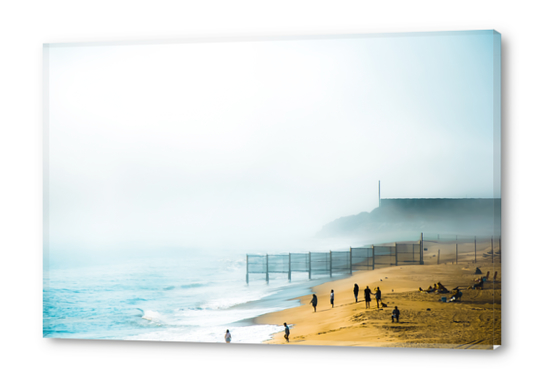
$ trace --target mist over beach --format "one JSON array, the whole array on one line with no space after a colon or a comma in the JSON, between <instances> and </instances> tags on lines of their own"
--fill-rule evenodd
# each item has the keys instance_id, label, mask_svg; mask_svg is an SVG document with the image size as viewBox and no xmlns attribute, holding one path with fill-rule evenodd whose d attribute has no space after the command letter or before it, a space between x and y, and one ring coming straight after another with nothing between
<instances>
[{"instance_id":1,"label":"mist over beach","mask_svg":"<svg viewBox=\"0 0 542 379\"><path fill-rule=\"evenodd\" d=\"M500 37L492 31L400 34L375 37L354 35L313 38L134 44L48 44L44 48L47 83L47 103L44 187L44 337L70 338L135 339L222 342L226 327L236 331L233 342L258 343L269 339L282 325L255 323L254 318L272 312L298 307L315 284L299 273L289 282L276 274L268 285L260 279L246 285L246 256L334 250L384 242L417 241L422 232L492 236L500 235L500 122L500 102L495 102L495 59L500 56ZM393 199L464 199L498 202L473 213L481 217L470 225L447 211L433 212L408 209L389 211L380 202ZM490 222L498 218L498 232Z\"/></svg>"}]
</instances>

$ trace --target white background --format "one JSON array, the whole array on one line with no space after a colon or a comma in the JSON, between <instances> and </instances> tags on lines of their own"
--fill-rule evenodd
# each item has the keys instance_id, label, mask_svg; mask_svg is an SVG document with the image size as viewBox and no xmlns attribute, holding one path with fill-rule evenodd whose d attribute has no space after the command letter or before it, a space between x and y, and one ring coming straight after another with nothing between
<instances>
[{"instance_id":1,"label":"white background","mask_svg":"<svg viewBox=\"0 0 542 379\"><path fill-rule=\"evenodd\" d=\"M541 250L532 243L539 241L540 211L539 189L541 72L539 18L536 2L486 1L279 1L97 1L84 2L64 1L38 1L3 2L0 6L0 269L0 339L2 347L0 373L3 377L85 378L106 377L155 378L197 376L267 377L296 375L309 378L352 376L453 378L457 376L503 378L537 370L539 355L537 349L540 336L540 289L539 273ZM505 253L503 319L503 347L493 352L463 351L255 346L50 340L41 338L41 282L42 78L42 43L157 39L192 36L267 35L428 31L494 29L502 33L503 73L503 248Z\"/></svg>"}]
</instances>

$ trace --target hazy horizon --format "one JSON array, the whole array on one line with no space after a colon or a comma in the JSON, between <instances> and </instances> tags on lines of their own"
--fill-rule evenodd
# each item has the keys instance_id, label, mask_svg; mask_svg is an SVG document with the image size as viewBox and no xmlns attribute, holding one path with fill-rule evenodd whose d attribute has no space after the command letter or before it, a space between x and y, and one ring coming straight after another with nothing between
<instances>
[{"instance_id":1,"label":"hazy horizon","mask_svg":"<svg viewBox=\"0 0 542 379\"><path fill-rule=\"evenodd\" d=\"M310 249L315 234L326 224L340 217L371 211L378 206L378 180L382 198L500 198L500 131L493 128L500 113L494 96L500 96L500 81L494 73L500 69L500 46L493 31L397 35L226 42L93 45L46 45L48 124L46 211L49 253L119 252L137 248L222 249Z\"/></svg>"}]
</instances>

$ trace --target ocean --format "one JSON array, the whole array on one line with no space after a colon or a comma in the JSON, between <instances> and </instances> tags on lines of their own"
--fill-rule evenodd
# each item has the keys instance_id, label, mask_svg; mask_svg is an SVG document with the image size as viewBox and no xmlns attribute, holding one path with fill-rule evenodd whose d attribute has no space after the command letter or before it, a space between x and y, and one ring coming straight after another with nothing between
<instances>
[{"instance_id":1,"label":"ocean","mask_svg":"<svg viewBox=\"0 0 542 379\"><path fill-rule=\"evenodd\" d=\"M50 338L134 340L203 342L224 343L224 334L228 328L232 335L232 343L260 343L271 338L272 334L283 330L283 326L252 324L251 319L263 314L300 305L294 298L311 293L311 287L326 281L329 277L309 281L306 273L293 273L291 283L283 273L272 276L268 285L262 275L251 275L250 284L246 285L246 254L228 253L191 253L131 257L127 259L105 260L84 263L79 262L48 265L44 270L43 297L43 336Z\"/></svg>"}]
</instances>

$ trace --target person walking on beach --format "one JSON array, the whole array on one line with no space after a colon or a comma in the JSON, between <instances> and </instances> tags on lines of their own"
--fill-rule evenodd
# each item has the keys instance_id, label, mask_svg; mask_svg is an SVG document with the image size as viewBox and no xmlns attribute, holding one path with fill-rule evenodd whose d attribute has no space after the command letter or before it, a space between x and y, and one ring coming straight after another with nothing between
<instances>
[{"instance_id":1,"label":"person walking on beach","mask_svg":"<svg viewBox=\"0 0 542 379\"><path fill-rule=\"evenodd\" d=\"M392 323L394 320L395 319L398 324L399 321L400 311L399 311L397 306L396 305L394 310L393 310L391 318L392 318Z\"/></svg>"},{"instance_id":2,"label":"person walking on beach","mask_svg":"<svg viewBox=\"0 0 542 379\"><path fill-rule=\"evenodd\" d=\"M355 298L355 301L357 304L358 300L359 286L356 284L358 283L354 284L354 288L353 290Z\"/></svg>"},{"instance_id":3,"label":"person walking on beach","mask_svg":"<svg viewBox=\"0 0 542 379\"><path fill-rule=\"evenodd\" d=\"M317 301L317 297L314 293L311 301L311 303L314 308L314 312L316 312Z\"/></svg>"},{"instance_id":4,"label":"person walking on beach","mask_svg":"<svg viewBox=\"0 0 542 379\"><path fill-rule=\"evenodd\" d=\"M334 306L334 291L332 288L330 296L330 302L333 309Z\"/></svg>"},{"instance_id":5,"label":"person walking on beach","mask_svg":"<svg viewBox=\"0 0 542 379\"><path fill-rule=\"evenodd\" d=\"M372 293L371 292L369 288L369 286L368 285L364 291L366 306L366 308L370 308L371 296Z\"/></svg>"},{"instance_id":6,"label":"person walking on beach","mask_svg":"<svg viewBox=\"0 0 542 379\"><path fill-rule=\"evenodd\" d=\"M379 287L378 286L375 294L375 296L377 307L378 308L379 308L379 304L381 301L381 291Z\"/></svg>"},{"instance_id":7,"label":"person walking on beach","mask_svg":"<svg viewBox=\"0 0 542 379\"><path fill-rule=\"evenodd\" d=\"M287 323L284 323L285 331L284 338L285 338L288 343L289 341L289 339L290 331L288 326Z\"/></svg>"},{"instance_id":8,"label":"person walking on beach","mask_svg":"<svg viewBox=\"0 0 542 379\"><path fill-rule=\"evenodd\" d=\"M226 343L230 343L232 338L231 334L229 330L226 330L225 339Z\"/></svg>"}]
</instances>

